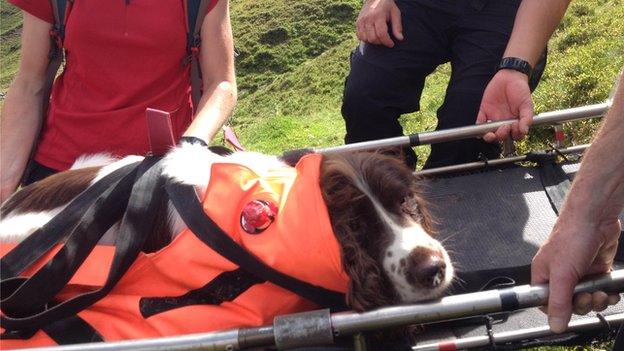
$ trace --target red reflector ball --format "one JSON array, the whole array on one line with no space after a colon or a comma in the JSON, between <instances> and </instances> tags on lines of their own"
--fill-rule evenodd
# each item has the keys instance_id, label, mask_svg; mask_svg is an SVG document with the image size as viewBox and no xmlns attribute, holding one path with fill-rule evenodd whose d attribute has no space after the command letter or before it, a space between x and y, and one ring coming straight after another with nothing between
<instances>
[{"instance_id":1,"label":"red reflector ball","mask_svg":"<svg viewBox=\"0 0 624 351\"><path fill-rule=\"evenodd\" d=\"M243 207L240 221L242 228L248 233L253 234L257 234L269 227L274 220L277 213L277 207L272 203L262 200L253 200Z\"/></svg>"}]
</instances>

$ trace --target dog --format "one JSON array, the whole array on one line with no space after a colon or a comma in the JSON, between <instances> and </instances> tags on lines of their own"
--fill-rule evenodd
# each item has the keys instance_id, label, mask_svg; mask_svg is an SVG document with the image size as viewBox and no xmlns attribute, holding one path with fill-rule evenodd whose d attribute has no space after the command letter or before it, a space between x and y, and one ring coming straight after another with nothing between
<instances>
[{"instance_id":1,"label":"dog","mask_svg":"<svg viewBox=\"0 0 624 351\"><path fill-rule=\"evenodd\" d=\"M340 273L329 278L345 281L333 284L345 293L347 306L356 311L366 311L383 306L411 303L440 297L450 285L454 274L452 262L446 250L435 238L426 202L422 199L418 181L400 159L378 152L349 152L323 155L317 154L303 156L293 167L276 157L250 152L237 152L226 156L217 154L202 146L185 142L165 155L162 175L179 183L194 186L198 194L212 193L221 164L239 168L259 179L256 183L275 178L276 169L303 180L309 172L312 181L297 188L297 181L283 186L285 195L277 203L283 200L304 203L315 199L322 204L306 204L325 211L329 223L327 231L313 223L318 219L311 215L296 219L287 219L299 228L316 228L304 234L306 242L321 245L329 241L335 241ZM71 169L22 188L4 203L0 210L0 241L4 243L17 243L45 224L61 211L79 194L96 182L117 169L142 159L136 155L117 160L100 155L79 159ZM157 232L142 248L146 254L157 253L180 240L179 235L188 229L170 202L153 214L162 219ZM98 244L103 247L114 244L119 231L118 223L106 233ZM301 276L314 276L325 258L316 257L317 264L302 264L297 269L306 271ZM314 252L308 247L289 247L286 252L278 255L289 255L288 251ZM299 193L311 191L321 195L304 199L296 198ZM241 232L243 237L258 241L263 234ZM233 176L233 171L223 171L224 176L240 179L240 175ZM287 216L278 211L274 216ZM242 214L240 226L245 227ZM289 233L278 233L284 237ZM309 238L314 235L322 239Z\"/></svg>"}]
</instances>

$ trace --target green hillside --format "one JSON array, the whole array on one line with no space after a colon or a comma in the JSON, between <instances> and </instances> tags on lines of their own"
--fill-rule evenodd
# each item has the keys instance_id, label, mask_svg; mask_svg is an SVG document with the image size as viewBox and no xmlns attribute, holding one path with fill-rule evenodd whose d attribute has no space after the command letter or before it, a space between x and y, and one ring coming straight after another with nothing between
<instances>
[{"instance_id":1,"label":"green hillside","mask_svg":"<svg viewBox=\"0 0 624 351\"><path fill-rule=\"evenodd\" d=\"M348 70L349 51L357 44L353 31L361 0L231 0L232 18L237 56L236 63L240 98L237 109L231 120L243 142L249 149L273 153L298 147L336 145L342 143L344 127L339 111L343 84ZM549 64L540 85L534 95L537 112L599 102L607 97L617 74L624 62L624 0L589 0L573 2L563 22L549 45ZM20 19L19 11L1 0L2 68L0 80L0 91L3 96L17 68L18 58ZM421 111L402 118L403 123L407 132L430 130L435 126L435 112L441 103L450 71L446 64L429 78L421 102ZM596 122L588 121L569 126L575 142L587 142L595 128ZM537 131L526 141L519 144L521 150L544 146L545 132ZM428 151L427 148L418 148L422 163Z\"/></svg>"}]
</instances>

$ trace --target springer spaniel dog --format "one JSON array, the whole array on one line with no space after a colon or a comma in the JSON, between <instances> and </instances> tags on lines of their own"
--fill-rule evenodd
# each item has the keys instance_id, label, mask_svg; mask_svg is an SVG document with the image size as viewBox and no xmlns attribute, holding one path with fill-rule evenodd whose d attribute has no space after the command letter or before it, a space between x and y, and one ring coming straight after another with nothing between
<instances>
[{"instance_id":1,"label":"springer spaniel dog","mask_svg":"<svg viewBox=\"0 0 624 351\"><path fill-rule=\"evenodd\" d=\"M419 195L419 185L412 173L398 158L377 152L356 152L322 155L318 185L326 206L332 229L340 250L342 268L348 277L347 305L357 311L364 311L387 305L410 303L440 297L453 279L453 266L445 249L433 236L431 221L426 210L426 204ZM136 156L116 160L100 155L79 159L72 169L52 176L21 189L2 205L0 217L0 243L19 242L49 221L79 194L101 178L119 168L142 159ZM166 155L163 174L182 183L194 185L199 194L204 194L210 181L212 164L224 163L241 165L262 176L275 168L291 167L278 158L251 152L238 152L225 156L218 155L201 146L184 143ZM144 252L154 252L171 243L177 234L184 230L185 225L170 205L162 210L163 225L164 239L144 246ZM109 245L114 242L117 228L113 227L101 238L100 245Z\"/></svg>"}]
</instances>

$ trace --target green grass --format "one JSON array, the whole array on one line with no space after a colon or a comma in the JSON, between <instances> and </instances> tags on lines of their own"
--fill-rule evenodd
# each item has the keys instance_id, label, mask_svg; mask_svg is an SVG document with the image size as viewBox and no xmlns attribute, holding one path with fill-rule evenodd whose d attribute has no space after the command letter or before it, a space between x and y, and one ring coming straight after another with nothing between
<instances>
[{"instance_id":1,"label":"green grass","mask_svg":"<svg viewBox=\"0 0 624 351\"><path fill-rule=\"evenodd\" d=\"M344 26L333 28L323 26L321 32L333 31L325 52L301 63L280 65L261 86L257 77L267 77L266 71L238 62L238 80L243 92L236 112L231 121L240 135L243 143L251 149L271 153L304 146L327 146L341 144L344 133L344 126L339 111L344 78L348 72L348 55L357 42L352 32L344 32ZM549 44L549 64L534 97L536 113L601 102L608 97L616 77L624 62L624 3L620 0L590 0L582 2L573 2L565 18ZM407 134L435 128L435 112L442 102L451 67L444 65L428 78L421 102L421 111L400 118ZM267 32L263 21L255 22L243 4L256 2L234 1L233 12L233 25L237 34L237 27L246 29L243 42L248 43L248 38L257 38ZM597 128L598 120L565 125L567 132L574 143L588 142ZM520 152L547 147L551 134L547 128L537 128L528 139L517 144ZM287 42L276 45L256 44L261 50L269 50L280 58L282 51L290 62L295 62L292 48L300 45ZM427 157L428 147L416 149L421 163ZM322 1L325 6L336 4L347 7L353 3L341 1ZM352 30L357 10L344 17ZM309 1L295 0L290 2L290 10ZM286 18L292 18L292 11L286 11ZM263 24L256 28L249 21ZM281 1L264 1L275 5ZM316 47L318 42L310 42L311 47ZM336 38L344 38L334 45ZM237 37L237 49L241 40ZM325 23L314 16L319 23Z\"/></svg>"},{"instance_id":2,"label":"green grass","mask_svg":"<svg viewBox=\"0 0 624 351\"><path fill-rule=\"evenodd\" d=\"M285 150L309 146L341 145L344 135L344 125L339 113L344 79L349 70L348 59L351 49L355 47L354 24L360 6L361 0L231 0L232 19L237 57L236 62L239 91L239 103L231 122L247 149L277 154ZM549 45L549 64L534 97L536 112L540 112L602 102L609 96L615 79L624 64L624 0L586 0L573 2ZM18 10L1 0L0 45L1 64L0 89L0 103L17 68L18 63L21 15ZM436 124L435 113L443 99L451 67L444 65L428 78L421 100L421 111L401 117L406 133L432 130ZM566 125L567 131L574 143L583 143L590 140L599 122L594 120ZM551 135L547 128L536 128L528 139L518 144L519 152L544 148ZM593 345L574 349L583 350L609 349L608 345ZM417 148L420 162L424 161L428 153L428 148ZM543 348L538 350L572 350L569 348Z\"/></svg>"},{"instance_id":3,"label":"green grass","mask_svg":"<svg viewBox=\"0 0 624 351\"><path fill-rule=\"evenodd\" d=\"M20 36L21 22L21 12L3 0L0 3L0 33L1 37L0 44L0 63L1 67L0 84L0 92L4 95L12 78L16 73L19 61Z\"/></svg>"}]
</instances>

